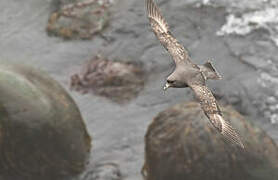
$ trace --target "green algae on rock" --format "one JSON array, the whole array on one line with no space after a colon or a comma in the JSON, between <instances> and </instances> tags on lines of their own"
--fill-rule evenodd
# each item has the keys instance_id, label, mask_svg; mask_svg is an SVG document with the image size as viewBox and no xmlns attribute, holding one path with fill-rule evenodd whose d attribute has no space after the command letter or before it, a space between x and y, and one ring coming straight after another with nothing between
<instances>
[{"instance_id":1,"label":"green algae on rock","mask_svg":"<svg viewBox=\"0 0 278 180\"><path fill-rule=\"evenodd\" d=\"M144 87L145 77L144 72L141 66L131 62L112 61L105 58L101 56L97 56L91 60L84 66L83 71L80 75L76 74L71 76L71 89L85 93L92 92L100 96L106 97L114 102L119 103L125 103L136 97L143 88Z\"/></svg>"},{"instance_id":2,"label":"green algae on rock","mask_svg":"<svg viewBox=\"0 0 278 180\"><path fill-rule=\"evenodd\" d=\"M243 138L246 148L244 151L224 142L221 134L216 132L210 124L200 107L198 103L191 103L179 104L160 113L155 117L152 123L149 127L145 139L145 163L142 172L146 180L183 180L187 179L194 180L252 180L269 180L278 179L278 148L274 142L265 132L246 120L246 119L230 107L221 108L223 112L224 117L231 122L234 127L238 129Z\"/></svg>"},{"instance_id":3,"label":"green algae on rock","mask_svg":"<svg viewBox=\"0 0 278 180\"><path fill-rule=\"evenodd\" d=\"M84 170L91 147L91 140L81 116L79 110L73 100L59 84L44 73L22 65L13 65L5 63L0 63L0 107L1 111L0 122L0 175L6 180L39 180L60 179L77 175Z\"/></svg>"},{"instance_id":4,"label":"green algae on rock","mask_svg":"<svg viewBox=\"0 0 278 180\"><path fill-rule=\"evenodd\" d=\"M74 0L68 2L59 0L58 4L60 9L51 14L49 20L48 19L47 31L49 35L54 35L62 37L65 39L91 39L93 35L103 30L108 23L109 19L109 14L108 9L111 1L105 0Z\"/></svg>"}]
</instances>

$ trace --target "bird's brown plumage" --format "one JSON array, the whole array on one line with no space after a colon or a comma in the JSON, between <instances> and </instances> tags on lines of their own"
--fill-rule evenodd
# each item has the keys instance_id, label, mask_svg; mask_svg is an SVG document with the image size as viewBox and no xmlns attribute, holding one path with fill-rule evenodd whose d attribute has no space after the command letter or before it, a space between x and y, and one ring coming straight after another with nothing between
<instances>
[{"instance_id":1,"label":"bird's brown plumage","mask_svg":"<svg viewBox=\"0 0 278 180\"><path fill-rule=\"evenodd\" d=\"M232 143L236 144L243 148L244 148L244 146L240 139L239 135L229 122L223 118L221 111L217 103L215 98L212 93L206 86L202 85L191 85L192 90L195 92L195 95L198 99L204 112L210 121L213 125L225 138L226 139Z\"/></svg>"},{"instance_id":2,"label":"bird's brown plumage","mask_svg":"<svg viewBox=\"0 0 278 180\"><path fill-rule=\"evenodd\" d=\"M165 48L172 56L176 64L180 62L180 61L184 61L191 64L191 62L189 59L188 53L182 45L178 42L176 38L175 39L169 30L169 27L167 23L160 13L159 9L153 1L154 0L146 0L146 6L150 23L151 26L156 36Z\"/></svg>"},{"instance_id":3,"label":"bird's brown plumage","mask_svg":"<svg viewBox=\"0 0 278 180\"><path fill-rule=\"evenodd\" d=\"M202 108L204 112L210 121L213 125L224 137L226 139L232 143L236 144L242 148L244 147L239 135L229 122L223 118L220 110L215 98L212 93L205 84L207 78L201 68L195 64L191 62L187 52L183 46L171 35L168 24L162 16L156 4L151 0L145 0L148 15L151 26L156 36L164 47L165 47L172 56L177 66L175 71L168 77L174 77L172 78L184 81L194 92L197 98L200 102Z\"/></svg>"}]
</instances>

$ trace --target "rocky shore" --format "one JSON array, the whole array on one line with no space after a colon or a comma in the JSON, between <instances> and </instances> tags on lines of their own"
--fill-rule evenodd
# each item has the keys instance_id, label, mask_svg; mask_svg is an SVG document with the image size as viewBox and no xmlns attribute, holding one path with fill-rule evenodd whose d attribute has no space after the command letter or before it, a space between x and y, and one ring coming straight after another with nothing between
<instances>
[{"instance_id":1,"label":"rocky shore","mask_svg":"<svg viewBox=\"0 0 278 180\"><path fill-rule=\"evenodd\" d=\"M122 176L132 180L141 180L140 170L144 160L144 136L148 126L157 114L167 108L185 101L192 100L192 95L189 90L181 89L171 90L165 93L162 89L165 79L174 66L167 53L156 39L151 31L145 14L144 1L132 0L115 0L110 9L109 25L99 34L95 34L91 40L83 40L79 38L74 38L66 41L59 37L49 36L46 30L48 21L54 11L52 0L30 0L26 1L0 1L0 46L1 50L0 61L8 61L20 64L29 64L48 73L68 90L80 109L88 130L94 139L94 148L91 154L89 168L98 164L111 163L117 164ZM277 126L278 100L277 59L278 51L277 51L275 26L277 19L276 4L274 0L256 0L251 2L247 0L190 0L186 1L174 0L159 0L159 5L163 14L169 23L173 33L189 51L194 61L201 64L210 59L224 78L220 81L212 81L208 83L222 104L228 104L262 128L278 143ZM69 90L71 75L79 71L86 62L96 56L99 51L108 59L129 59L139 64L144 64L144 71L148 77L143 89L138 96L123 106L94 94L83 95L77 92ZM265 18L261 25L258 20L261 16ZM244 31L246 33L236 33Z\"/></svg>"}]
</instances>

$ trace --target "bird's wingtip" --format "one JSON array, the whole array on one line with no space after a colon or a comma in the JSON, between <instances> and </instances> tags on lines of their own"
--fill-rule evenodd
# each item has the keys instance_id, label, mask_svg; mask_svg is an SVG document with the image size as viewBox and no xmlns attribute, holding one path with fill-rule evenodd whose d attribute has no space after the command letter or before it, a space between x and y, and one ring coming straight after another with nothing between
<instances>
[{"instance_id":1,"label":"bird's wingtip","mask_svg":"<svg viewBox=\"0 0 278 180\"><path fill-rule=\"evenodd\" d=\"M221 123L222 124L221 133L225 138L225 139L234 144L238 146L243 149L245 149L245 147L242 141L240 136L237 131L233 128L229 122L225 120L224 119L221 115L216 114L216 118L218 118L218 119Z\"/></svg>"}]
</instances>

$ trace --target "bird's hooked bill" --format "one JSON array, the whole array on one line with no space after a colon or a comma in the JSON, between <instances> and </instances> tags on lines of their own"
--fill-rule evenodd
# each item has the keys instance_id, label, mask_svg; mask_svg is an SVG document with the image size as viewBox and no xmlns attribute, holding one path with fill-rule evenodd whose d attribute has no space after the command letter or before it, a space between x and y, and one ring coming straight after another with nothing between
<instances>
[{"instance_id":1,"label":"bird's hooked bill","mask_svg":"<svg viewBox=\"0 0 278 180\"><path fill-rule=\"evenodd\" d=\"M170 87L170 84L166 83L163 88L164 92L165 91Z\"/></svg>"}]
</instances>

